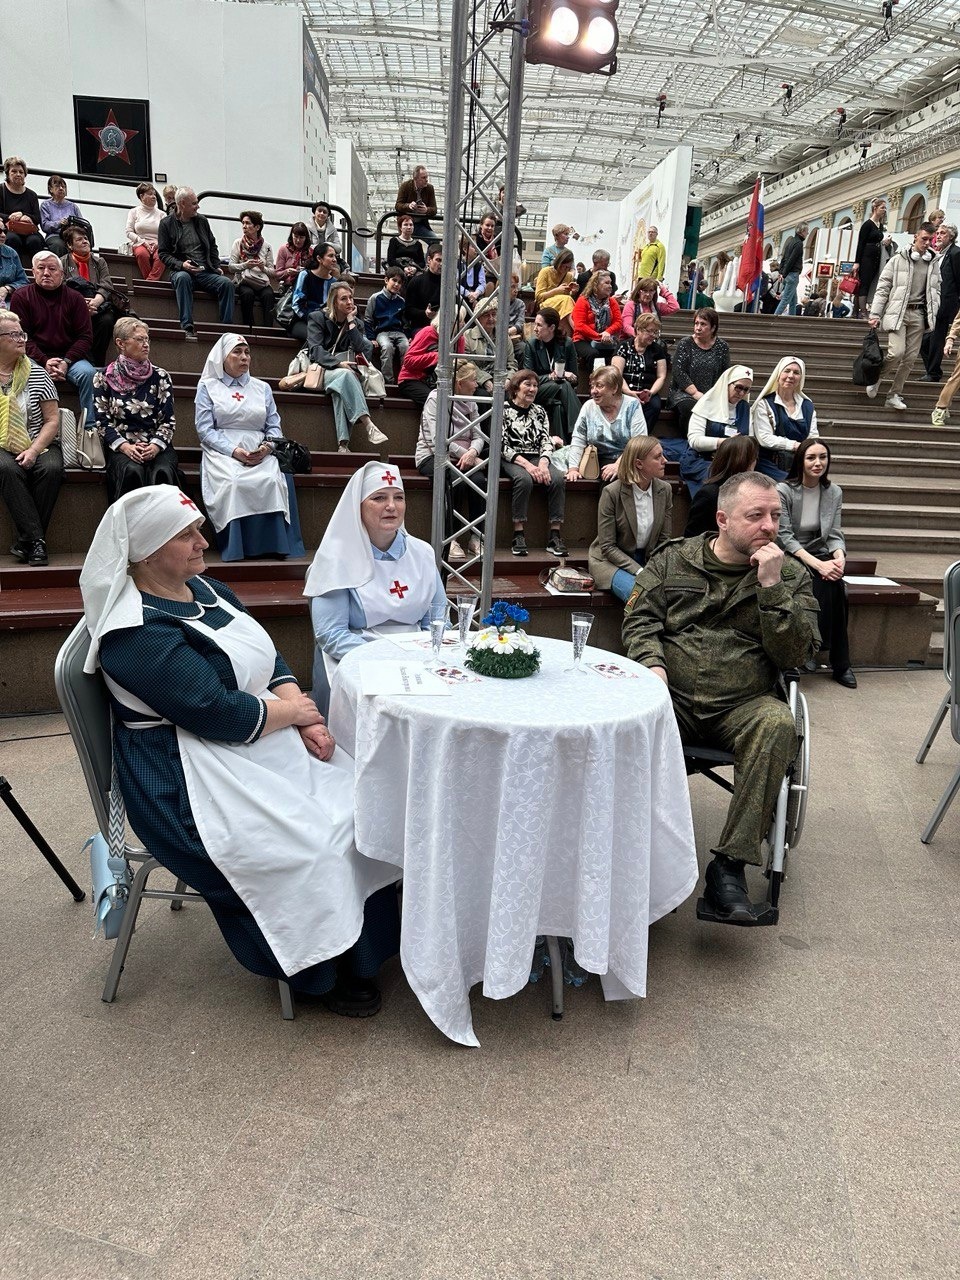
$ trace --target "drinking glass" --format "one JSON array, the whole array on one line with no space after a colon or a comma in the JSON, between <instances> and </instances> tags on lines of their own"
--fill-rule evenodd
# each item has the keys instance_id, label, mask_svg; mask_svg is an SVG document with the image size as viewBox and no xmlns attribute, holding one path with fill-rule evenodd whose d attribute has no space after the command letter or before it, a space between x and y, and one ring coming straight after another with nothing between
<instances>
[{"instance_id":1,"label":"drinking glass","mask_svg":"<svg viewBox=\"0 0 960 1280\"><path fill-rule=\"evenodd\" d=\"M441 651L445 632L447 627L449 612L449 606L446 602L442 604L431 604L429 608L429 621L431 648L431 657L425 665L429 668L436 669L443 665L440 660Z\"/></svg>"},{"instance_id":2,"label":"drinking glass","mask_svg":"<svg viewBox=\"0 0 960 1280\"><path fill-rule=\"evenodd\" d=\"M473 593L456 594L455 599L458 617L459 633L459 642L458 651L465 656L470 629L477 603L477 596Z\"/></svg>"},{"instance_id":3,"label":"drinking glass","mask_svg":"<svg viewBox=\"0 0 960 1280\"><path fill-rule=\"evenodd\" d=\"M585 612L572 612L571 618L573 653L573 665L564 670L583 673L584 669L581 664L583 652L594 621L594 614Z\"/></svg>"},{"instance_id":4,"label":"drinking glass","mask_svg":"<svg viewBox=\"0 0 960 1280\"><path fill-rule=\"evenodd\" d=\"M565 376L566 366L565 360L556 359L553 363L553 371L561 378Z\"/></svg>"}]
</instances>

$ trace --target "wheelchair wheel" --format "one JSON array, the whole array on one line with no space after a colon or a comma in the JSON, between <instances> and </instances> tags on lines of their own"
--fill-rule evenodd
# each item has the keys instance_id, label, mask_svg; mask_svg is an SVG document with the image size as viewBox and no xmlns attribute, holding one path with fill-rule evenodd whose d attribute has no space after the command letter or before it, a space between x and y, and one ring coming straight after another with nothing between
<instances>
[{"instance_id":1,"label":"wheelchair wheel","mask_svg":"<svg viewBox=\"0 0 960 1280\"><path fill-rule=\"evenodd\" d=\"M799 742L798 752L793 767L790 792L788 801L785 837L789 850L796 848L802 835L809 791L810 771L810 730L807 703L803 694L794 683L790 691L790 703L794 716Z\"/></svg>"}]
</instances>

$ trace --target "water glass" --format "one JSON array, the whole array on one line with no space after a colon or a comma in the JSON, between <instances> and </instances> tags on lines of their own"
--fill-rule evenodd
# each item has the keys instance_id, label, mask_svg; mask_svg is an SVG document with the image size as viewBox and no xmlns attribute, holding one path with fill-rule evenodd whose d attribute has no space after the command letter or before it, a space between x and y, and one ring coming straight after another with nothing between
<instances>
[{"instance_id":1,"label":"water glass","mask_svg":"<svg viewBox=\"0 0 960 1280\"><path fill-rule=\"evenodd\" d=\"M462 654L466 653L469 634L478 600L477 594L472 593L457 594L455 598L458 618L459 632L459 650Z\"/></svg>"},{"instance_id":2,"label":"water glass","mask_svg":"<svg viewBox=\"0 0 960 1280\"><path fill-rule=\"evenodd\" d=\"M585 612L572 612L571 618L573 653L573 665L564 670L583 673L584 669L581 664L582 657L594 620L594 614Z\"/></svg>"},{"instance_id":3,"label":"water glass","mask_svg":"<svg viewBox=\"0 0 960 1280\"><path fill-rule=\"evenodd\" d=\"M563 378L565 374L566 368L565 360L556 359L553 363L553 371L558 377Z\"/></svg>"},{"instance_id":4,"label":"water glass","mask_svg":"<svg viewBox=\"0 0 960 1280\"><path fill-rule=\"evenodd\" d=\"M441 651L445 633L448 624L449 606L446 602L441 604L431 604L429 608L429 621L431 648L431 657L425 665L431 668L438 668L443 665L440 660Z\"/></svg>"}]
</instances>

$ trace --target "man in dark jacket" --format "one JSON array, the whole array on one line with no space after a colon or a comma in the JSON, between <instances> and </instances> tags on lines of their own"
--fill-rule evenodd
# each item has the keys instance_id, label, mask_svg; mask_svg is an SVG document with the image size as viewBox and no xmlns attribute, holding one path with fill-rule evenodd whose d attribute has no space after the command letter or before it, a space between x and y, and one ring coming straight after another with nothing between
<instances>
[{"instance_id":1,"label":"man in dark jacket","mask_svg":"<svg viewBox=\"0 0 960 1280\"><path fill-rule=\"evenodd\" d=\"M958 229L954 225L942 223L937 232L941 287L939 308L934 329L925 335L920 352L927 370L922 380L938 382L942 380L942 361L947 332L960 309L960 248L957 244Z\"/></svg>"},{"instance_id":2,"label":"man in dark jacket","mask_svg":"<svg viewBox=\"0 0 960 1280\"><path fill-rule=\"evenodd\" d=\"M783 292L774 314L780 315L788 311L790 315L796 315L798 308L797 294L800 276L803 266L803 245L808 232L808 224L803 222L797 225L794 235L787 240L780 255L780 269L783 280Z\"/></svg>"},{"instance_id":3,"label":"man in dark jacket","mask_svg":"<svg viewBox=\"0 0 960 1280\"><path fill-rule=\"evenodd\" d=\"M65 285L63 267L59 258L48 249L35 254L32 263L34 283L16 290L7 305L18 317L27 336L26 354L46 371L55 383L70 382L76 387L82 408L87 411L88 425L95 422L93 391L94 368L89 359L92 343L91 313L82 294Z\"/></svg>"},{"instance_id":4,"label":"man in dark jacket","mask_svg":"<svg viewBox=\"0 0 960 1280\"><path fill-rule=\"evenodd\" d=\"M228 324L232 321L234 305L234 286L221 269L217 245L207 219L198 213L199 202L192 188L182 187L176 191L176 212L163 219L158 230L158 255L171 272L171 279L177 298L180 322L188 340L196 341L193 323L193 291L197 288L218 299L220 322Z\"/></svg>"},{"instance_id":5,"label":"man in dark jacket","mask_svg":"<svg viewBox=\"0 0 960 1280\"><path fill-rule=\"evenodd\" d=\"M558 333L560 318L556 310L548 306L538 309L534 322L532 338L524 344L521 360L522 367L537 373L539 383L536 403L545 408L549 418L551 434L569 443L581 406L576 390L578 362L573 341Z\"/></svg>"},{"instance_id":6,"label":"man in dark jacket","mask_svg":"<svg viewBox=\"0 0 960 1280\"><path fill-rule=\"evenodd\" d=\"M426 262L426 270L417 274L407 284L405 304L405 312L411 335L428 326L439 311L441 284L442 258L442 245L438 241L428 247Z\"/></svg>"},{"instance_id":7,"label":"man in dark jacket","mask_svg":"<svg viewBox=\"0 0 960 1280\"><path fill-rule=\"evenodd\" d=\"M427 219L438 215L434 186L430 185L428 171L424 165L416 165L411 178L403 182L399 189L395 207L398 214L411 214L414 219L414 236L429 243L438 239Z\"/></svg>"}]
</instances>

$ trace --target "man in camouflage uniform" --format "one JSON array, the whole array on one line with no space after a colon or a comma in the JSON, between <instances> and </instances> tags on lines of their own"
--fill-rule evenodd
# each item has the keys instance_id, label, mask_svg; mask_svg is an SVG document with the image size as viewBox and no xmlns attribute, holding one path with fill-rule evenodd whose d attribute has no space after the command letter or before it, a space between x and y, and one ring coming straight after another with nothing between
<instances>
[{"instance_id":1,"label":"man in camouflage uniform","mask_svg":"<svg viewBox=\"0 0 960 1280\"><path fill-rule=\"evenodd\" d=\"M724 828L706 872L705 900L717 914L732 923L748 922L751 912L743 864L762 864L761 843L766 835L782 779L798 748L793 716L774 691L780 671L810 659L818 650L817 608L807 571L775 545L781 505L772 479L748 471L733 476L721 487L717 515L718 533L669 542L653 556L639 575L626 607L623 635L627 656L647 666L669 686L682 740L734 752L734 788Z\"/></svg>"}]
</instances>

